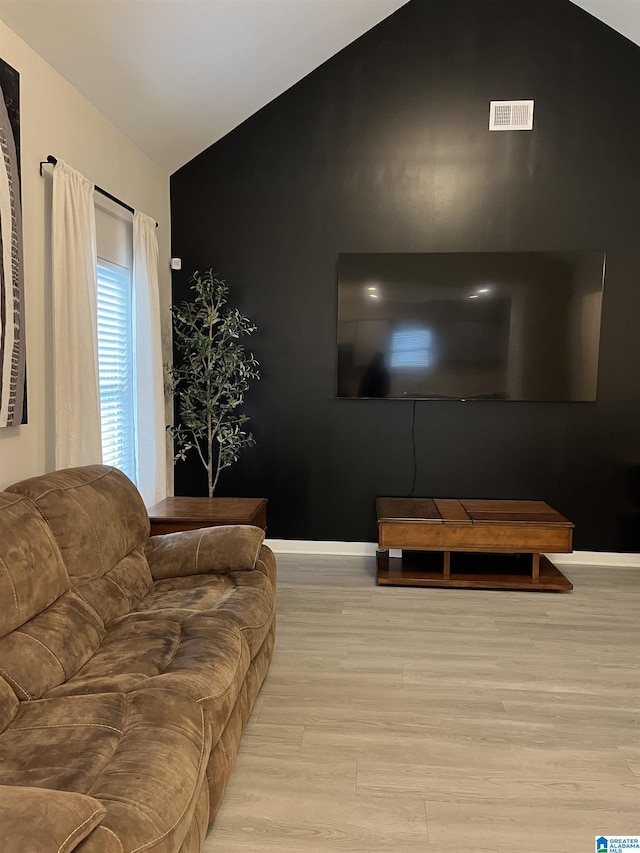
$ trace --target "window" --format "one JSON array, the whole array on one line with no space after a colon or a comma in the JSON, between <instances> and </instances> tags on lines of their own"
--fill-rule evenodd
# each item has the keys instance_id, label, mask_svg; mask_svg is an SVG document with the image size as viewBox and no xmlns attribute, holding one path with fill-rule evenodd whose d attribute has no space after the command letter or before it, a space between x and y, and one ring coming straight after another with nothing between
<instances>
[{"instance_id":1,"label":"window","mask_svg":"<svg viewBox=\"0 0 640 853\"><path fill-rule=\"evenodd\" d=\"M431 331L427 329L414 328L394 331L392 338L390 365L392 369L407 369L422 368L431 366L433 359L433 336Z\"/></svg>"},{"instance_id":2,"label":"window","mask_svg":"<svg viewBox=\"0 0 640 853\"><path fill-rule=\"evenodd\" d=\"M99 380L103 463L117 467L135 481L134 404L133 336L132 325L132 287L130 270L98 257L97 268L97 308Z\"/></svg>"}]
</instances>

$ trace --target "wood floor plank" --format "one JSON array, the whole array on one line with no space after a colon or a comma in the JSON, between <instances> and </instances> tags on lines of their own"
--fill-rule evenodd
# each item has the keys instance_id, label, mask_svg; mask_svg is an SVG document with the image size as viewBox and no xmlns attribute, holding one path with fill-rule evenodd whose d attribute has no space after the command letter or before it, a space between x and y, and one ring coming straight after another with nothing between
<instances>
[{"instance_id":1,"label":"wood floor plank","mask_svg":"<svg viewBox=\"0 0 640 853\"><path fill-rule=\"evenodd\" d=\"M522 853L584 853L595 849L594 840L598 835L636 834L637 813L614 807L592 811L587 808L570 808L550 802L537 806L504 806L500 800L493 803L469 804L430 802L426 804L430 837L436 843L449 846L451 850L464 851L468 846L496 844L500 851Z\"/></svg>"},{"instance_id":2,"label":"wood floor plank","mask_svg":"<svg viewBox=\"0 0 640 853\"><path fill-rule=\"evenodd\" d=\"M319 757L312 759L295 756L265 756L253 754L244 750L237 758L237 770L245 777L245 783L241 788L235 785L231 787L226 798L230 807L236 799L241 803L247 799L260 799L264 792L271 792L275 790L280 794L288 794L294 797L312 795L326 796L328 791L337 798L347 797L355 795L357 762L353 759L347 758L342 759Z\"/></svg>"},{"instance_id":3,"label":"wood floor plank","mask_svg":"<svg viewBox=\"0 0 640 853\"><path fill-rule=\"evenodd\" d=\"M230 853L234 851L268 851L272 853L326 853L330 851L352 851L356 853L395 853L399 850L409 853L424 853L428 840L424 804L422 800L403 797L401 801L386 802L378 797L335 794L329 789L324 793L302 791L293 796L289 787L285 790L272 783L244 791L231 779L229 794L225 799L224 810L207 843L206 853Z\"/></svg>"},{"instance_id":4,"label":"wood floor plank","mask_svg":"<svg viewBox=\"0 0 640 853\"><path fill-rule=\"evenodd\" d=\"M288 726L280 724L274 726L258 722L259 709L254 708L254 715L247 725L243 738L243 749L242 754L261 756L290 757L299 755L305 727L296 725Z\"/></svg>"},{"instance_id":5,"label":"wood floor plank","mask_svg":"<svg viewBox=\"0 0 640 853\"><path fill-rule=\"evenodd\" d=\"M640 820L640 628L637 617L640 601L640 571L589 566L565 568L575 590L569 595L375 587L375 558L279 556L278 636L272 665L242 740L227 794L204 847L205 853L522 853L582 853L592 849L595 834L636 833Z\"/></svg>"},{"instance_id":6,"label":"wood floor plank","mask_svg":"<svg viewBox=\"0 0 640 853\"><path fill-rule=\"evenodd\" d=\"M308 727L305 731L300 756L328 755L356 757L359 761L369 758L388 765L391 773L398 763L422 765L429 769L436 767L456 767L462 775L489 772L511 774L515 781L526 779L573 779L578 782L587 779L600 779L603 784L603 790L607 791L606 780L635 781L624 757L615 748L597 747L582 749L575 746L563 747L563 738L559 732L549 738L536 732L528 733L523 727L519 746L516 732L512 737L493 735L484 742L479 736L466 738L463 734L444 736L414 732L384 737L382 732L369 730L363 733L343 727L341 732L332 731L330 727Z\"/></svg>"},{"instance_id":7,"label":"wood floor plank","mask_svg":"<svg viewBox=\"0 0 640 853\"><path fill-rule=\"evenodd\" d=\"M358 761L356 791L370 794L379 793L388 796L403 794L422 797L429 802L443 802L486 806L491 810L498 801L506 807L543 807L552 801L557 808L598 810L609 807L614 798L618 809L633 812L637 807L640 794L640 783L627 775L623 777L626 781L612 783L613 789L604 793L600 781L587 777L579 781L553 776L543 780L536 776L515 781L510 774L490 772L461 774L457 768L398 762L392 765L364 759Z\"/></svg>"}]
</instances>

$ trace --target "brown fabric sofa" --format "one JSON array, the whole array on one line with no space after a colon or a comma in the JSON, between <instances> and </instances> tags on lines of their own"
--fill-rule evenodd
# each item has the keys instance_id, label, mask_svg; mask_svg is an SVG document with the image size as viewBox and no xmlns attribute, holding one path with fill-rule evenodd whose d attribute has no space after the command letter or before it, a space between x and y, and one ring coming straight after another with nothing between
<instances>
[{"instance_id":1,"label":"brown fabric sofa","mask_svg":"<svg viewBox=\"0 0 640 853\"><path fill-rule=\"evenodd\" d=\"M101 465L61 471L17 483L0 494L0 850L15 853L141 853L200 852L207 829L219 806L244 727L270 663L275 631L275 561L258 528L243 526L212 528L149 538L149 518L136 488L120 471Z\"/></svg>"}]
</instances>

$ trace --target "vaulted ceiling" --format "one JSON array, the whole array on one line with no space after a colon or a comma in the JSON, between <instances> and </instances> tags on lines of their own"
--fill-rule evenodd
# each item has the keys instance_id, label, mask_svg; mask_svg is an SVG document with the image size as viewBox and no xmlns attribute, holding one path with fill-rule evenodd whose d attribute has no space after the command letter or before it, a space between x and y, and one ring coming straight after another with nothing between
<instances>
[{"instance_id":1,"label":"vaulted ceiling","mask_svg":"<svg viewBox=\"0 0 640 853\"><path fill-rule=\"evenodd\" d=\"M402 0L164 0L1 0L0 17L157 163L173 172L351 42L406 3ZM640 0L578 0L577 4L640 45Z\"/></svg>"}]
</instances>

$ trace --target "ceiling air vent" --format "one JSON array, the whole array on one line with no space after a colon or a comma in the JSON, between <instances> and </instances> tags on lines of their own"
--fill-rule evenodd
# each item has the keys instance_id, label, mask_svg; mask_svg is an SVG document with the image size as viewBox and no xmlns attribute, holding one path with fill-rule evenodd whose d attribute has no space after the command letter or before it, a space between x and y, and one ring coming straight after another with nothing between
<instances>
[{"instance_id":1,"label":"ceiling air vent","mask_svg":"<svg viewBox=\"0 0 640 853\"><path fill-rule=\"evenodd\" d=\"M516 101L490 101L489 131L515 130L532 130L533 126L534 100L520 100Z\"/></svg>"}]
</instances>

